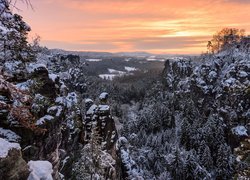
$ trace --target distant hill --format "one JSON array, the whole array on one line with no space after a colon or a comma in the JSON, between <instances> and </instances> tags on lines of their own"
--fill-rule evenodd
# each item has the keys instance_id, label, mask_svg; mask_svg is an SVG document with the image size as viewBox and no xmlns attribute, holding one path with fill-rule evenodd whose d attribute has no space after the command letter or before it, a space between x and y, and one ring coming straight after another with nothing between
<instances>
[{"instance_id":1,"label":"distant hill","mask_svg":"<svg viewBox=\"0 0 250 180\"><path fill-rule=\"evenodd\" d=\"M100 52L84 51L70 51L59 49L50 49L50 52L53 54L63 54L67 55L68 54L72 54L82 56L92 57L95 58L106 57L110 57L114 56L114 54L107 52Z\"/></svg>"}]
</instances>

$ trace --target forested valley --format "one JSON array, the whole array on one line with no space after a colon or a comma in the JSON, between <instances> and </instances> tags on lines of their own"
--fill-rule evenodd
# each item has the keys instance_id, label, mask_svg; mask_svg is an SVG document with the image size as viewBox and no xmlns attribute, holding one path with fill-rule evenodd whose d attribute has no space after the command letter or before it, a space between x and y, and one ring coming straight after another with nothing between
<instances>
[{"instance_id":1,"label":"forested valley","mask_svg":"<svg viewBox=\"0 0 250 180\"><path fill-rule=\"evenodd\" d=\"M8 1L0 0L0 153L0 179L27 179L31 180L46 179L155 179L163 180L170 179L248 179L250 175L250 140L249 136L250 130L250 37L242 30L234 28L225 28L213 35L207 46L207 52L197 56L177 56L157 55L142 53L129 54L67 51L56 49L49 49L40 45L38 37L30 44L27 39L30 28L18 14L14 14L10 9Z\"/></svg>"}]
</instances>

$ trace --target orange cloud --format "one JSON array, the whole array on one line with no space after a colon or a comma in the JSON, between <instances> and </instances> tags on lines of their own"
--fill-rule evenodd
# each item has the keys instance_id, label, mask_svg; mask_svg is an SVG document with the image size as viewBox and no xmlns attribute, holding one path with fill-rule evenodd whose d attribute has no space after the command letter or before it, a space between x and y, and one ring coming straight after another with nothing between
<instances>
[{"instance_id":1,"label":"orange cloud","mask_svg":"<svg viewBox=\"0 0 250 180\"><path fill-rule=\"evenodd\" d=\"M244 28L248 32L250 29L249 15L250 4L248 0L174 0L100 0L37 0L32 2L36 11L27 10L23 6L24 11L21 13L26 21L31 25L33 32L39 34L42 38L42 44L46 45L51 48L59 47L70 50L76 50L109 51L113 52L120 51L146 51L160 53L200 53L206 50L206 43L214 33L224 27L231 27Z\"/></svg>"}]
</instances>

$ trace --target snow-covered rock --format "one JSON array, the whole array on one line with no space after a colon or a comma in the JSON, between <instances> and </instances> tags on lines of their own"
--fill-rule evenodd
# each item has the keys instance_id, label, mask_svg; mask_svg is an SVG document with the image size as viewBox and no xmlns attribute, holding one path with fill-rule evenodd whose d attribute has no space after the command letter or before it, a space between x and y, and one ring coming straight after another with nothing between
<instances>
[{"instance_id":1,"label":"snow-covered rock","mask_svg":"<svg viewBox=\"0 0 250 180\"><path fill-rule=\"evenodd\" d=\"M104 92L100 94L99 98L100 100L107 99L108 95L108 93L106 92Z\"/></svg>"},{"instance_id":2,"label":"snow-covered rock","mask_svg":"<svg viewBox=\"0 0 250 180\"><path fill-rule=\"evenodd\" d=\"M20 144L16 143L11 143L6 140L2 138L0 138L0 159L3 158L5 158L8 154L10 150L15 149L19 150L21 149Z\"/></svg>"},{"instance_id":3,"label":"snow-covered rock","mask_svg":"<svg viewBox=\"0 0 250 180\"><path fill-rule=\"evenodd\" d=\"M7 139L9 142L19 142L21 139L21 137L14 132L10 130L6 129L4 129L0 127L0 137Z\"/></svg>"},{"instance_id":4,"label":"snow-covered rock","mask_svg":"<svg viewBox=\"0 0 250 180\"><path fill-rule=\"evenodd\" d=\"M28 179L29 180L53 180L52 175L53 172L52 165L50 162L46 161L30 161L28 162L29 170L31 171L29 176Z\"/></svg>"},{"instance_id":5,"label":"snow-covered rock","mask_svg":"<svg viewBox=\"0 0 250 180\"><path fill-rule=\"evenodd\" d=\"M47 66L44 64L30 63L26 68L29 73L32 73L36 70L40 68L44 68L47 69Z\"/></svg>"}]
</instances>

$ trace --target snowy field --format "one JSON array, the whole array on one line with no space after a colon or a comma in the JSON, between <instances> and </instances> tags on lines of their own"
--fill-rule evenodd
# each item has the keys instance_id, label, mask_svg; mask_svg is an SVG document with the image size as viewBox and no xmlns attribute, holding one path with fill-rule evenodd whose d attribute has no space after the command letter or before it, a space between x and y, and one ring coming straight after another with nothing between
<instances>
[{"instance_id":1,"label":"snowy field","mask_svg":"<svg viewBox=\"0 0 250 180\"><path fill-rule=\"evenodd\" d=\"M160 59L155 57L157 56L151 56L145 60L150 61L159 61L164 62L166 60L164 59Z\"/></svg>"},{"instance_id":2,"label":"snowy field","mask_svg":"<svg viewBox=\"0 0 250 180\"><path fill-rule=\"evenodd\" d=\"M116 77L120 77L128 75L132 75L133 73L130 72L138 70L137 68L133 67L129 67L125 66L124 69L128 72L116 70L114 69L108 68L108 72L110 73L103 74L99 74L98 76L103 79L106 80L111 80L111 81Z\"/></svg>"},{"instance_id":3,"label":"snowy field","mask_svg":"<svg viewBox=\"0 0 250 180\"><path fill-rule=\"evenodd\" d=\"M106 80L113 80L114 78L115 77L119 75L117 74L100 74L99 77Z\"/></svg>"},{"instance_id":4,"label":"snowy field","mask_svg":"<svg viewBox=\"0 0 250 180\"><path fill-rule=\"evenodd\" d=\"M129 72L138 70L138 69L134 67L130 67L126 66L125 67L124 66L125 70Z\"/></svg>"},{"instance_id":5,"label":"snowy field","mask_svg":"<svg viewBox=\"0 0 250 180\"><path fill-rule=\"evenodd\" d=\"M101 59L85 59L86 61L91 62L99 62L103 60Z\"/></svg>"},{"instance_id":6,"label":"snowy field","mask_svg":"<svg viewBox=\"0 0 250 180\"><path fill-rule=\"evenodd\" d=\"M126 74L126 72L113 69L108 69L109 73L116 74L120 74L121 75Z\"/></svg>"}]
</instances>

